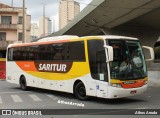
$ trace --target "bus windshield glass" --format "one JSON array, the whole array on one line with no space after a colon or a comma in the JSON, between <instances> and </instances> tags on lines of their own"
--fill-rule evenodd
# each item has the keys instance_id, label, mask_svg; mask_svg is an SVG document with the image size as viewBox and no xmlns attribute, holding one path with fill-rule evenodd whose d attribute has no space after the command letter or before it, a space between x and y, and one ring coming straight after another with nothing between
<instances>
[{"instance_id":1,"label":"bus windshield glass","mask_svg":"<svg viewBox=\"0 0 160 118\"><path fill-rule=\"evenodd\" d=\"M143 52L141 47L139 41L133 40L109 40L109 45L113 47L114 58L113 62L110 62L110 69L111 79L125 80L140 79L141 79L147 76L147 72L145 60Z\"/></svg>"}]
</instances>

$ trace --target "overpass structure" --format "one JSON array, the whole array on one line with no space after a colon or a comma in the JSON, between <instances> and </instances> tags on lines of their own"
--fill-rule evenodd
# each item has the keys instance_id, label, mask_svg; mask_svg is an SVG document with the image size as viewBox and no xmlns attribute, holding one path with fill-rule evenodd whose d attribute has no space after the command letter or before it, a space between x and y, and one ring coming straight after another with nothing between
<instances>
[{"instance_id":1,"label":"overpass structure","mask_svg":"<svg viewBox=\"0 0 160 118\"><path fill-rule=\"evenodd\" d=\"M66 26L61 30L57 32L50 35L50 36L69 35L76 35L80 36L93 35L98 35L107 34L120 35L136 37L140 39L144 46L145 45L154 46L155 41L157 40L160 35L160 0L92 0L92 2L84 9Z\"/></svg>"}]
</instances>

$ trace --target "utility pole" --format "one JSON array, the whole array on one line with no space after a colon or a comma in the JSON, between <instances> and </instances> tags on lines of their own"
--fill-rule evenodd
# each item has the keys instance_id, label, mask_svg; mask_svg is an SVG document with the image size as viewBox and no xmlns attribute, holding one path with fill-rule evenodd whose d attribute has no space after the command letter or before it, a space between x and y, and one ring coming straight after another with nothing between
<instances>
[{"instance_id":1,"label":"utility pole","mask_svg":"<svg viewBox=\"0 0 160 118\"><path fill-rule=\"evenodd\" d=\"M42 3L43 5L43 33L44 37L46 33L45 30L45 5L47 4Z\"/></svg>"},{"instance_id":2,"label":"utility pole","mask_svg":"<svg viewBox=\"0 0 160 118\"><path fill-rule=\"evenodd\" d=\"M11 5L13 8L13 0L12 0Z\"/></svg>"},{"instance_id":3,"label":"utility pole","mask_svg":"<svg viewBox=\"0 0 160 118\"><path fill-rule=\"evenodd\" d=\"M25 0L23 0L23 36L22 43L26 42L25 41Z\"/></svg>"}]
</instances>

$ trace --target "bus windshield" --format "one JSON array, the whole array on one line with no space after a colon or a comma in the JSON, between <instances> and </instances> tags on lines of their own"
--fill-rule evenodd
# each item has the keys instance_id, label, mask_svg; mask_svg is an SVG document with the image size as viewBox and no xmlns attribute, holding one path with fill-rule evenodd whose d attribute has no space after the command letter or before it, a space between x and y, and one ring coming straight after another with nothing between
<instances>
[{"instance_id":1,"label":"bus windshield","mask_svg":"<svg viewBox=\"0 0 160 118\"><path fill-rule=\"evenodd\" d=\"M114 58L113 62L110 62L110 69L111 79L126 80L139 79L143 78L147 76L147 72L145 60L142 49L140 45L139 41L129 40L109 40L109 45L113 47Z\"/></svg>"}]
</instances>

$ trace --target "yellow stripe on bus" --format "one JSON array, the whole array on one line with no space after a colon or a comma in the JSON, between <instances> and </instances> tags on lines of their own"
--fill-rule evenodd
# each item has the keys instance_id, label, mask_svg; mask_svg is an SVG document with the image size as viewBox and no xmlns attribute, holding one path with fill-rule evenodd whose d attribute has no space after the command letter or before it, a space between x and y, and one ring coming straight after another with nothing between
<instances>
[{"instance_id":1,"label":"yellow stripe on bus","mask_svg":"<svg viewBox=\"0 0 160 118\"><path fill-rule=\"evenodd\" d=\"M72 66L72 69L67 73L60 73L44 72L28 71L26 71L27 73L33 76L44 79L49 80L67 80L80 77L83 76L84 76L90 73L90 70L88 64L85 62L74 62Z\"/></svg>"}]
</instances>

